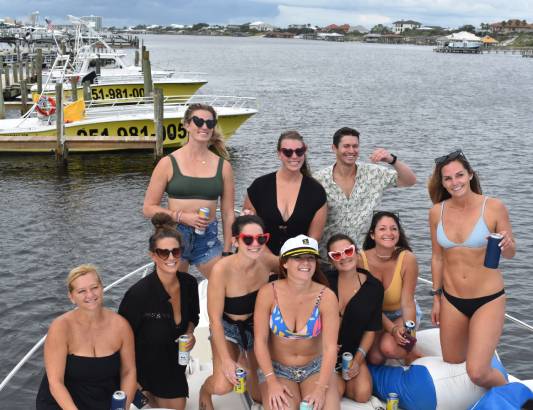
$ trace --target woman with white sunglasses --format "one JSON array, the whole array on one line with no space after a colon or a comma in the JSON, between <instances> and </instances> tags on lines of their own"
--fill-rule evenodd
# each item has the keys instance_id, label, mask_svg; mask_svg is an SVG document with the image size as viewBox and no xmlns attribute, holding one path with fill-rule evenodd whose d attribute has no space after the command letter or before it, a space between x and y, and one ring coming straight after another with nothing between
<instances>
[{"instance_id":1,"label":"woman with white sunglasses","mask_svg":"<svg viewBox=\"0 0 533 410\"><path fill-rule=\"evenodd\" d=\"M371 274L368 270L358 267L358 256L356 246L352 238L343 234L337 234L328 239L327 246L328 256L334 269L326 273L330 288L334 291L338 298L341 321L338 340L339 349L337 361L338 385L339 394L361 403L365 403L370 399L372 392L372 379L366 363L366 356L375 339L376 332L382 330L382 323L381 312L384 292L382 283ZM354 357L347 375L341 375L342 355L346 351Z\"/></svg>"}]
</instances>

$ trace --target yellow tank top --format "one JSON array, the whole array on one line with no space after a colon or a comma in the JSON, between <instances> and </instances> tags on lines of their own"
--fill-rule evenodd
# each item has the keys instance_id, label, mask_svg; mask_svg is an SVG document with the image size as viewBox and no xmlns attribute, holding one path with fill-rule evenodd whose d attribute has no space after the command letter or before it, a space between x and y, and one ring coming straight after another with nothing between
<instances>
[{"instance_id":1,"label":"yellow tank top","mask_svg":"<svg viewBox=\"0 0 533 410\"><path fill-rule=\"evenodd\" d=\"M402 279L401 270L403 265L403 261L406 251L404 250L399 254L398 258L390 285L386 288L384 294L382 310L385 311L395 311L401 309L401 296L403 280ZM365 253L361 249L360 253L363 261L363 267L370 271L367 258Z\"/></svg>"}]
</instances>

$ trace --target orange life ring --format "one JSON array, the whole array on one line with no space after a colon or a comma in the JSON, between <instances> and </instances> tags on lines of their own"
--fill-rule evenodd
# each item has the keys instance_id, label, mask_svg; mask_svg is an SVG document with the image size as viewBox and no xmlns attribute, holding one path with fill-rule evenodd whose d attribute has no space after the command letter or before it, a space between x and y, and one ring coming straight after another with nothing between
<instances>
[{"instance_id":1,"label":"orange life ring","mask_svg":"<svg viewBox=\"0 0 533 410\"><path fill-rule=\"evenodd\" d=\"M36 110L41 114L45 116L49 116L53 115L56 111L56 103L55 99L49 96L43 96L45 95L41 96L37 102L36 106Z\"/></svg>"}]
</instances>

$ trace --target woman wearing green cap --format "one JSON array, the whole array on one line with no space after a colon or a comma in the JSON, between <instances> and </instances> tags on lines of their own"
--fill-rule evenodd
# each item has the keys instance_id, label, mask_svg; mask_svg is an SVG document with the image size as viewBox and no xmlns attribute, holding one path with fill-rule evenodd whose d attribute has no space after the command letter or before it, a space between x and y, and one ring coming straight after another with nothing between
<instances>
[{"instance_id":1,"label":"woman wearing green cap","mask_svg":"<svg viewBox=\"0 0 533 410\"><path fill-rule=\"evenodd\" d=\"M339 326L339 309L336 295L326 286L327 281L319 266L318 244L316 240L303 234L285 241L280 251L280 280L265 285L260 289L256 302L254 317L254 349L260 368L258 372L259 380L262 387L263 406L267 409L278 410L297 407L301 401L307 401L314 410L340 408L339 397L335 383L334 369L337 353L337 338Z\"/></svg>"}]
</instances>

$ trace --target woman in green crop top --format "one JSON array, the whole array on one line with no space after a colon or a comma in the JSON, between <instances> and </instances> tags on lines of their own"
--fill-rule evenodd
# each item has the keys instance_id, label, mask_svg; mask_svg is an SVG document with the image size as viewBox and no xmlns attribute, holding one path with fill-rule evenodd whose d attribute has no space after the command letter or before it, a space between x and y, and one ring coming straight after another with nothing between
<instances>
[{"instance_id":1,"label":"woman in green crop top","mask_svg":"<svg viewBox=\"0 0 533 410\"><path fill-rule=\"evenodd\" d=\"M190 105L184 114L182 122L187 132L188 140L184 146L161 159L153 171L145 196L143 210L145 217L150 218L156 213L163 212L169 215L176 221L178 230L183 238L183 248L179 271L187 271L190 264L194 264L207 279L213 266L220 258L223 253L231 250L231 228L234 218L234 184L232 167L228 160L229 156L217 125L217 114L212 106L196 103ZM222 218L223 244L218 240L218 222L216 218L216 210L219 197ZM209 208L210 212L208 217L199 216L199 208ZM168 208L161 207L161 202L166 191L168 198Z\"/></svg>"}]
</instances>

